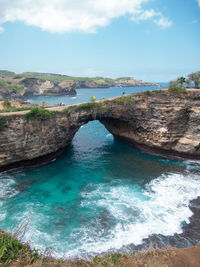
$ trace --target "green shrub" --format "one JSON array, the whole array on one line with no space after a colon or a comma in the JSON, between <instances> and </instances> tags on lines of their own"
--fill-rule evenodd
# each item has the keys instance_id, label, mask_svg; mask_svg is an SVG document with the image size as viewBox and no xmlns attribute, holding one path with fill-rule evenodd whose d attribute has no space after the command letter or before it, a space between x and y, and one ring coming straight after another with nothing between
<instances>
[{"instance_id":1,"label":"green shrub","mask_svg":"<svg viewBox=\"0 0 200 267\"><path fill-rule=\"evenodd\" d=\"M171 84L168 89L169 91L170 92L175 94L179 94L187 92L186 91L185 87L182 87L176 84Z\"/></svg>"},{"instance_id":2,"label":"green shrub","mask_svg":"<svg viewBox=\"0 0 200 267\"><path fill-rule=\"evenodd\" d=\"M108 87L109 85L107 82L103 81L95 81L95 83L99 86Z\"/></svg>"},{"instance_id":3,"label":"green shrub","mask_svg":"<svg viewBox=\"0 0 200 267\"><path fill-rule=\"evenodd\" d=\"M12 78L17 79L19 79L23 77L20 75L16 75Z\"/></svg>"},{"instance_id":4,"label":"green shrub","mask_svg":"<svg viewBox=\"0 0 200 267\"><path fill-rule=\"evenodd\" d=\"M10 109L11 108L11 104L9 100L4 100L2 104L4 109Z\"/></svg>"},{"instance_id":5,"label":"green shrub","mask_svg":"<svg viewBox=\"0 0 200 267\"><path fill-rule=\"evenodd\" d=\"M24 90L24 85L11 84L6 82L7 81L1 80L0 81L0 87L1 87L14 90L18 92L20 92Z\"/></svg>"},{"instance_id":6,"label":"green shrub","mask_svg":"<svg viewBox=\"0 0 200 267\"><path fill-rule=\"evenodd\" d=\"M1 131L4 127L6 123L6 118L4 116L0 116L0 129Z\"/></svg>"},{"instance_id":7,"label":"green shrub","mask_svg":"<svg viewBox=\"0 0 200 267\"><path fill-rule=\"evenodd\" d=\"M28 120L32 118L39 118L41 120L46 120L50 119L51 116L57 112L51 111L50 111L42 107L33 107L27 114L26 112L25 118L26 116L26 120Z\"/></svg>"},{"instance_id":8,"label":"green shrub","mask_svg":"<svg viewBox=\"0 0 200 267\"><path fill-rule=\"evenodd\" d=\"M12 89L18 92L20 92L24 90L24 85L8 84L8 88L7 86L8 89Z\"/></svg>"},{"instance_id":9,"label":"green shrub","mask_svg":"<svg viewBox=\"0 0 200 267\"><path fill-rule=\"evenodd\" d=\"M28 246L23 244L16 239L14 238L10 235L6 233L1 232L0 235L0 266L7 266L17 260L21 263L26 263L30 264L39 259L39 255L37 250L31 250Z\"/></svg>"},{"instance_id":10,"label":"green shrub","mask_svg":"<svg viewBox=\"0 0 200 267\"><path fill-rule=\"evenodd\" d=\"M84 103L76 106L75 108L78 109L90 109L95 107L95 103L93 102L87 102L89 103Z\"/></svg>"},{"instance_id":11,"label":"green shrub","mask_svg":"<svg viewBox=\"0 0 200 267\"><path fill-rule=\"evenodd\" d=\"M151 94L152 93L148 90L147 90L143 92L146 94L144 95L150 96Z\"/></svg>"},{"instance_id":12,"label":"green shrub","mask_svg":"<svg viewBox=\"0 0 200 267\"><path fill-rule=\"evenodd\" d=\"M1 87L5 87L6 88L7 87L7 83L3 80L0 80L0 85Z\"/></svg>"},{"instance_id":13,"label":"green shrub","mask_svg":"<svg viewBox=\"0 0 200 267\"><path fill-rule=\"evenodd\" d=\"M20 108L13 106L11 108L7 109L8 108L4 109L2 109L1 108L0 113L11 112L23 111L30 110L30 108L26 107L18 107Z\"/></svg>"},{"instance_id":14,"label":"green shrub","mask_svg":"<svg viewBox=\"0 0 200 267\"><path fill-rule=\"evenodd\" d=\"M135 100L135 97L132 95L128 95L126 96L121 96L121 97L114 100L115 103L123 103L130 104L134 104Z\"/></svg>"}]
</instances>

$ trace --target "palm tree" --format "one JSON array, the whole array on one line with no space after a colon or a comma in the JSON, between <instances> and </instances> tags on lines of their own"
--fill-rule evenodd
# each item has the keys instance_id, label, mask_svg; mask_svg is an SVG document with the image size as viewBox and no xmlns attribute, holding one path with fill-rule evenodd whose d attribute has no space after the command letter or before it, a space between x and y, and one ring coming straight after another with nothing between
<instances>
[{"instance_id":1,"label":"palm tree","mask_svg":"<svg viewBox=\"0 0 200 267\"><path fill-rule=\"evenodd\" d=\"M177 81L181 86L182 87L183 87L183 83L187 82L186 81L185 77L181 76L183 77L178 78Z\"/></svg>"}]
</instances>

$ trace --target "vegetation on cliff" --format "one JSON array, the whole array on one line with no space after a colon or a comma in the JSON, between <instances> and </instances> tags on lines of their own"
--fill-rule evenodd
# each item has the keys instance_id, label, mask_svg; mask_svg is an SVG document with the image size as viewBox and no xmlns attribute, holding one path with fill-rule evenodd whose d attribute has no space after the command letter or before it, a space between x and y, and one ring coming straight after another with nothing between
<instances>
[{"instance_id":1,"label":"vegetation on cliff","mask_svg":"<svg viewBox=\"0 0 200 267\"><path fill-rule=\"evenodd\" d=\"M96 102L96 97L94 96L91 97L89 102L84 103L75 105L68 106L67 105L65 109L61 111L56 110L50 111L52 110L45 109L45 107L36 106L31 108L29 112L25 114L26 119L27 121L31 119L37 118L41 120L46 120L50 119L53 115L61 113L67 113L71 110L86 110L90 109L97 110L103 110L103 108L107 105L109 105L113 103L111 102L118 103L128 104L130 105L134 104L135 100L134 96L132 95L128 95L126 96L122 96L113 100L103 100Z\"/></svg>"},{"instance_id":2,"label":"vegetation on cliff","mask_svg":"<svg viewBox=\"0 0 200 267\"><path fill-rule=\"evenodd\" d=\"M1 102L0 103L0 113L14 112L21 111L30 110L32 108L33 104L28 103L19 101L13 101L5 100Z\"/></svg>"},{"instance_id":3,"label":"vegetation on cliff","mask_svg":"<svg viewBox=\"0 0 200 267\"><path fill-rule=\"evenodd\" d=\"M34 250L31 250L28 244L23 244L18 240L9 234L2 231L0 231L0 266L11 266L9 265L17 266L19 262L23 266L29 264L31 264L39 259L39 255L37 250L33 249Z\"/></svg>"},{"instance_id":4,"label":"vegetation on cliff","mask_svg":"<svg viewBox=\"0 0 200 267\"><path fill-rule=\"evenodd\" d=\"M96 76L98 77L77 77L65 75L49 73L28 72L24 72L20 74L17 74L13 72L8 72L8 76L13 78L16 79L26 78L31 79L36 79L45 80L53 82L57 84L64 81L72 81L74 82L76 87L78 88L83 86L86 87L100 87L123 86L136 86L143 85L143 86L147 85L151 86L156 84L150 83L146 83L140 80L137 80L131 77L122 77L114 79L110 78L102 77ZM0 77L6 77L6 71L0 71Z\"/></svg>"},{"instance_id":5,"label":"vegetation on cliff","mask_svg":"<svg viewBox=\"0 0 200 267\"><path fill-rule=\"evenodd\" d=\"M24 266L31 267L49 267L53 266L58 267L76 267L80 266L85 267L116 267L125 266L139 267L146 266L150 267L171 266L175 267L198 266L199 261L200 257L200 244L194 247L182 249L178 249L170 247L166 249L151 249L138 253L133 252L129 254L121 253L110 253L105 255L101 257L97 256L90 260L71 259L67 260L57 260L52 258L50 253L45 253L48 255L42 255L39 251L35 249L31 249L29 243L22 243L15 235L13 236L5 232L0 231L0 266L7 267L20 267Z\"/></svg>"},{"instance_id":6,"label":"vegetation on cliff","mask_svg":"<svg viewBox=\"0 0 200 267\"><path fill-rule=\"evenodd\" d=\"M173 82L170 82L170 85L168 90L172 93L178 94L183 93L187 92L186 91L186 88L179 85L178 84L175 80L175 82L171 81Z\"/></svg>"},{"instance_id":7,"label":"vegetation on cliff","mask_svg":"<svg viewBox=\"0 0 200 267\"><path fill-rule=\"evenodd\" d=\"M15 72L13 72L5 70L0 70L0 77L12 77L16 75Z\"/></svg>"},{"instance_id":8,"label":"vegetation on cliff","mask_svg":"<svg viewBox=\"0 0 200 267\"><path fill-rule=\"evenodd\" d=\"M33 107L29 112L25 114L26 119L27 121L32 118L39 118L41 120L45 120L50 119L50 117L54 114L56 113L54 111L50 111L46 109L43 107Z\"/></svg>"},{"instance_id":9,"label":"vegetation on cliff","mask_svg":"<svg viewBox=\"0 0 200 267\"><path fill-rule=\"evenodd\" d=\"M190 86L192 82L195 86L194 87L198 89L200 88L199 86L200 84L200 71L198 71L194 73L188 75L188 78L183 77L183 76L178 78L174 81L172 81L170 82L169 91L173 93L185 93L186 91L186 87L190 87Z\"/></svg>"},{"instance_id":10,"label":"vegetation on cliff","mask_svg":"<svg viewBox=\"0 0 200 267\"><path fill-rule=\"evenodd\" d=\"M19 85L11 83L9 83L3 80L0 80L0 87L1 87L14 90L17 92L20 92L24 90L24 85Z\"/></svg>"}]
</instances>

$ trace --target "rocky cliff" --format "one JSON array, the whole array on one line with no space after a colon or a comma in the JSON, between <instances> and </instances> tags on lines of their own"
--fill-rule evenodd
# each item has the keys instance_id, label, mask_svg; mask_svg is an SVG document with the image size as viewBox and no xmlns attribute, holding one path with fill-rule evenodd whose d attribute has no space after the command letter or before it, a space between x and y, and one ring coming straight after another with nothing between
<instances>
[{"instance_id":1,"label":"rocky cliff","mask_svg":"<svg viewBox=\"0 0 200 267\"><path fill-rule=\"evenodd\" d=\"M192 89L183 94L173 94L165 90L148 93L142 92L131 95L79 105L66 107L54 107L48 109L49 113L43 116L39 114L26 115L27 111L21 112L2 114L0 118L1 123L0 138L0 166L2 170L4 167L17 162L24 162L43 157L57 152L69 144L80 127L90 121L95 120L99 120L115 137L125 141L149 153L169 157L178 157L200 159L200 90L194 90Z\"/></svg>"},{"instance_id":2,"label":"rocky cliff","mask_svg":"<svg viewBox=\"0 0 200 267\"><path fill-rule=\"evenodd\" d=\"M75 77L71 76L52 73L27 72L21 73L22 74L17 74L13 72L2 70L0 70L0 77L4 79L8 79L13 81L11 82L15 82L23 78L27 78L39 80L52 82L56 84L57 84L63 81L68 82L73 82L76 89L77 88L99 88L120 87L125 87L146 86L157 86L157 84L148 82L145 82L141 80L136 80L135 78L131 77L123 77L114 79L110 78L102 77Z\"/></svg>"},{"instance_id":3,"label":"rocky cliff","mask_svg":"<svg viewBox=\"0 0 200 267\"><path fill-rule=\"evenodd\" d=\"M53 82L48 80L44 80L33 78L23 78L3 77L5 78L1 78L0 85L0 102L1 100L10 99L8 100L15 99L19 99L24 100L31 97L38 96L47 96L51 95L55 96L60 95L76 95L76 91L75 89L74 82L69 80L67 81L62 81L58 83Z\"/></svg>"},{"instance_id":4,"label":"rocky cliff","mask_svg":"<svg viewBox=\"0 0 200 267\"><path fill-rule=\"evenodd\" d=\"M91 80L93 79L87 80L76 80L74 81L76 89L77 88L102 88L119 87L129 87L152 86L157 86L157 84L148 82L140 81L142 80L137 80L131 77L128 77L126 78L112 79L102 78Z\"/></svg>"}]
</instances>

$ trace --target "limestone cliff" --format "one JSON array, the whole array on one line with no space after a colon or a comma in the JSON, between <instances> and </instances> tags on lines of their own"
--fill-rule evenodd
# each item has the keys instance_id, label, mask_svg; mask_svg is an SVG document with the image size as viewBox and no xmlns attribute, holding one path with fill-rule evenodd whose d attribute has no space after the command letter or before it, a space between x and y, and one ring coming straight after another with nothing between
<instances>
[{"instance_id":1,"label":"limestone cliff","mask_svg":"<svg viewBox=\"0 0 200 267\"><path fill-rule=\"evenodd\" d=\"M0 87L0 102L1 100L10 99L8 100L15 99L19 99L24 100L31 97L38 96L47 96L51 95L55 96L60 95L76 95L76 91L75 89L74 82L69 80L67 81L62 81L58 83L53 82L48 80L43 80L32 78L23 78L3 77L5 78L1 78Z\"/></svg>"},{"instance_id":2,"label":"limestone cliff","mask_svg":"<svg viewBox=\"0 0 200 267\"><path fill-rule=\"evenodd\" d=\"M76 89L77 88L101 88L120 87L129 87L152 86L157 86L157 84L134 79L135 78L127 77L129 78L110 79L104 78L84 80L76 80L74 81Z\"/></svg>"},{"instance_id":3,"label":"limestone cliff","mask_svg":"<svg viewBox=\"0 0 200 267\"><path fill-rule=\"evenodd\" d=\"M114 79L110 78L100 77L75 77L71 76L51 73L26 72L19 74L13 72L2 70L0 70L0 100L7 98L12 99L29 97L41 95L67 95L71 95L76 93L74 88L99 88L122 87L149 86L158 86L155 83L145 82L141 80L137 80L132 77L123 77ZM21 93L20 95L18 90L11 90L11 88L5 91L5 88L1 87L1 81L2 79L11 84L25 85L25 94Z\"/></svg>"},{"instance_id":4,"label":"limestone cliff","mask_svg":"<svg viewBox=\"0 0 200 267\"><path fill-rule=\"evenodd\" d=\"M25 78L20 81L21 82L19 83L24 85L26 89L23 95L26 99L27 98L34 96L39 96L46 95L44 96L54 95L52 96L59 95L76 95L76 93L73 81L64 81L57 83L47 80Z\"/></svg>"},{"instance_id":5,"label":"limestone cliff","mask_svg":"<svg viewBox=\"0 0 200 267\"><path fill-rule=\"evenodd\" d=\"M150 92L150 95L144 92L138 93L128 96L99 101L94 104L91 103L68 107L56 107L47 109L51 112L51 116L47 118L34 116L27 120L25 116L26 112L11 113L3 114L5 120L3 126L0 131L0 168L17 162L31 160L54 153L65 147L69 144L80 127L90 121L94 120L98 120L103 123L108 130L116 137L121 139L149 153L170 157L180 157L200 159L200 90L194 90L192 89L183 94L178 95L170 93L166 90Z\"/></svg>"}]
</instances>

